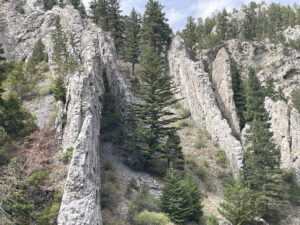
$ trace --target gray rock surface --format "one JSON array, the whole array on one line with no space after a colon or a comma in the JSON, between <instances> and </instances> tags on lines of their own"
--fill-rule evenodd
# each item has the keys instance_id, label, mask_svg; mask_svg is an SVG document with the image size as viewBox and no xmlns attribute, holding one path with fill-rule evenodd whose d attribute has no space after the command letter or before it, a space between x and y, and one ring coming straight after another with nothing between
<instances>
[{"instance_id":1,"label":"gray rock surface","mask_svg":"<svg viewBox=\"0 0 300 225\"><path fill-rule=\"evenodd\" d=\"M269 98L266 98L265 102L265 106L269 114L270 118L271 126L271 130L273 133L274 142L280 147L281 151L281 164L282 168L294 168L298 183L300 180L300 127L300 114L294 109L290 110L287 104L283 101L279 101L275 102Z\"/></svg>"},{"instance_id":2,"label":"gray rock surface","mask_svg":"<svg viewBox=\"0 0 300 225\"><path fill-rule=\"evenodd\" d=\"M102 224L100 202L100 162L99 145L101 112L103 95L102 72L104 66L101 56L101 52L108 35L88 20L82 20L78 12L73 7L68 5L64 8L55 7L50 11L44 12L39 1L32 0L25 2L23 6L26 14L19 14L16 5L19 1L8 1L0 0L0 39L3 44L5 55L8 60L22 60L27 58L31 53L33 46L40 37L45 45L49 58L50 70L54 72L52 57L53 53L53 44L51 40L51 32L54 28L53 23L56 15L60 15L63 30L68 38L73 33L75 46L68 43L68 51L79 63L79 67L76 72L66 75L67 91L67 102L61 114L66 119L66 123L61 131L62 135L62 144L64 151L68 148L73 148L73 157L70 163L58 220L58 224L66 224L71 225L80 224ZM112 45L110 41L107 45ZM54 77L56 73L52 73Z\"/></svg>"},{"instance_id":3,"label":"gray rock surface","mask_svg":"<svg viewBox=\"0 0 300 225\"><path fill-rule=\"evenodd\" d=\"M176 36L173 40L168 55L170 73L178 87L179 91L177 95L178 98L184 98L181 102L183 106L190 109L193 118L199 127L206 127L213 139L218 141L223 149L224 148L230 163L233 173L236 175L238 171L242 166L242 147L239 141L234 138L232 134L232 130L228 124L227 120L223 116L217 105L216 96L213 90L212 85L206 72L204 72L204 65L200 62L194 62L188 58L188 55L183 41L180 36Z\"/></svg>"},{"instance_id":4,"label":"gray rock surface","mask_svg":"<svg viewBox=\"0 0 300 225\"><path fill-rule=\"evenodd\" d=\"M230 126L235 133L238 134L240 133L239 120L237 114L235 103L233 97L234 95L232 87L232 80L230 68L230 58L225 48L219 49L219 51L212 65L212 82L214 86L217 101L218 105L224 116L227 119Z\"/></svg>"}]
</instances>

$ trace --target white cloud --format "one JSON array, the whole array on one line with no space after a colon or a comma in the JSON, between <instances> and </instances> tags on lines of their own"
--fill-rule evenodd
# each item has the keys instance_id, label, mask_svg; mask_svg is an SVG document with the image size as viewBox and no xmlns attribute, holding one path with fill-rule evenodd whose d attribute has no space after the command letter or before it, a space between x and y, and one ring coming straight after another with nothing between
<instances>
[{"instance_id":1,"label":"white cloud","mask_svg":"<svg viewBox=\"0 0 300 225\"><path fill-rule=\"evenodd\" d=\"M177 28L180 23L181 25L183 20L184 22L187 16L185 11L185 13L183 13L179 11L174 8L170 8L172 9L166 11L166 17L168 18L170 26L175 29Z\"/></svg>"}]
</instances>

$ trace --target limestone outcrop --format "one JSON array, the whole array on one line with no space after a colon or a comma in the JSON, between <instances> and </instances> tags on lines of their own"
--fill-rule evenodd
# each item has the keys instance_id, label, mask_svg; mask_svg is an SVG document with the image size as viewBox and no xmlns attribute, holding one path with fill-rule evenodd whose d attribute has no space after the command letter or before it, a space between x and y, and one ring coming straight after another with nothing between
<instances>
[{"instance_id":1,"label":"limestone outcrop","mask_svg":"<svg viewBox=\"0 0 300 225\"><path fill-rule=\"evenodd\" d=\"M216 95L217 102L220 109L226 119L227 119L230 126L235 133L238 134L240 133L239 120L237 114L236 108L233 97L234 95L232 87L232 80L230 68L230 58L225 48L219 49L219 51L212 65L212 81Z\"/></svg>"},{"instance_id":2,"label":"limestone outcrop","mask_svg":"<svg viewBox=\"0 0 300 225\"><path fill-rule=\"evenodd\" d=\"M300 146L300 139L299 135L300 129L300 114L294 109L290 110L287 104L283 101L279 101L275 102L269 98L266 98L265 102L265 106L270 116L271 130L273 133L274 142L280 147L281 151L281 164L282 168L294 168L295 172L298 182L300 182L300 151L299 153Z\"/></svg>"},{"instance_id":3,"label":"limestone outcrop","mask_svg":"<svg viewBox=\"0 0 300 225\"><path fill-rule=\"evenodd\" d=\"M223 117L221 112L217 105L216 96L209 78L208 74L204 71L202 62L194 62L188 58L188 55L183 41L180 36L176 36L173 40L168 55L170 73L177 85L179 93L177 95L178 98L184 98L181 102L183 106L190 109L193 118L198 126L206 128L210 133L213 139L217 140L222 148L224 148L230 163L233 173L236 175L238 171L242 166L242 147L239 141L234 138L232 134L232 130L228 124L227 120Z\"/></svg>"}]
</instances>

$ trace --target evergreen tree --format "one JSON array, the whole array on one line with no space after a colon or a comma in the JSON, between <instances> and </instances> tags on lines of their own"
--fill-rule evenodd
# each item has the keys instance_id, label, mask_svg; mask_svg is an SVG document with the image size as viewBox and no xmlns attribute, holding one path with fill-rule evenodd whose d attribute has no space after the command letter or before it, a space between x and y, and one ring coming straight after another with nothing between
<instances>
[{"instance_id":1,"label":"evergreen tree","mask_svg":"<svg viewBox=\"0 0 300 225\"><path fill-rule=\"evenodd\" d=\"M249 68L249 71L248 80L246 84L245 90L246 94L245 93L246 101L246 109L247 109L244 114L244 115L246 122L250 122L256 120L254 119L259 120L265 121L269 118L266 117L264 105L264 100L265 98L263 88L261 87L259 79L257 77L253 68Z\"/></svg>"},{"instance_id":2,"label":"evergreen tree","mask_svg":"<svg viewBox=\"0 0 300 225\"><path fill-rule=\"evenodd\" d=\"M186 175L184 179L182 179L176 170L171 166L167 171L165 178L166 183L163 189L163 194L161 198L161 205L162 209L168 216L173 222L180 224L185 224L188 222L199 222L203 214L202 210L201 199L201 193L198 185L194 179L190 174Z\"/></svg>"},{"instance_id":3,"label":"evergreen tree","mask_svg":"<svg viewBox=\"0 0 300 225\"><path fill-rule=\"evenodd\" d=\"M242 33L246 40L253 41L256 36L257 18L255 9L257 8L257 4L255 2L251 2L248 8L247 6L242 10L245 12L246 16L246 18L242 25Z\"/></svg>"},{"instance_id":4,"label":"evergreen tree","mask_svg":"<svg viewBox=\"0 0 300 225\"><path fill-rule=\"evenodd\" d=\"M183 181L180 176L176 171L176 170L170 167L167 172L165 178L166 183L163 189L163 194L161 198L161 208L168 216L174 223L182 224L187 221L187 219L190 213L192 199L188 192L187 192L185 183Z\"/></svg>"},{"instance_id":5,"label":"evergreen tree","mask_svg":"<svg viewBox=\"0 0 300 225\"><path fill-rule=\"evenodd\" d=\"M182 150L182 148L180 145L181 142L179 137L176 133L176 130L174 129L169 132L167 141L166 142L164 154L167 159L168 168L169 168L171 164L172 164L175 169L180 170L184 170L184 158Z\"/></svg>"},{"instance_id":6,"label":"evergreen tree","mask_svg":"<svg viewBox=\"0 0 300 225\"><path fill-rule=\"evenodd\" d=\"M92 18L96 24L97 24L105 31L109 31L109 22L108 11L109 5L107 0L93 0L95 1L91 2L90 6Z\"/></svg>"},{"instance_id":7,"label":"evergreen tree","mask_svg":"<svg viewBox=\"0 0 300 225\"><path fill-rule=\"evenodd\" d=\"M185 177L184 181L186 189L186 191L190 196L190 200L189 211L188 209L189 214L187 218L188 221L193 221L199 223L201 218L203 215L202 208L203 208L201 204L202 199L201 194L199 187L199 186L192 176L191 174L187 174Z\"/></svg>"},{"instance_id":8,"label":"evergreen tree","mask_svg":"<svg viewBox=\"0 0 300 225\"><path fill-rule=\"evenodd\" d=\"M281 156L280 151L273 142L272 138L273 134L269 131L271 125L267 122L268 118L268 114L264 107L264 94L263 89L260 85L259 81L253 70L250 69L249 76L246 87L246 106L247 110L246 113L250 128L247 132L246 141L252 145L244 152L244 169L243 173L245 182L251 186L249 186L255 196L259 201L258 214L263 218L268 221L276 220L279 215L279 210L283 203L282 199L283 187L282 172L280 168L280 160Z\"/></svg>"},{"instance_id":9,"label":"evergreen tree","mask_svg":"<svg viewBox=\"0 0 300 225\"><path fill-rule=\"evenodd\" d=\"M158 159L165 154L165 142L170 130L177 129L171 126L172 123L178 120L173 113L166 108L179 100L174 100L173 95L174 88L171 83L171 78L165 75L165 67L163 58L157 54L154 48L148 47L145 50L141 63L141 68L138 75L138 80L140 88L136 90L136 96L141 99L142 103L133 104L130 110L131 117L134 122L138 126L130 130L135 133L136 140L133 140L134 146L133 148L137 157L137 161L140 165L141 169L149 171L153 165L155 159Z\"/></svg>"},{"instance_id":10,"label":"evergreen tree","mask_svg":"<svg viewBox=\"0 0 300 225\"><path fill-rule=\"evenodd\" d=\"M4 71L4 67L3 64L0 64L0 111L3 104L2 93L3 95L4 90L2 86L2 83L5 79ZM2 55L4 54L4 50L2 49L2 45L0 42L0 62L5 60L5 59Z\"/></svg>"},{"instance_id":11,"label":"evergreen tree","mask_svg":"<svg viewBox=\"0 0 300 225\"><path fill-rule=\"evenodd\" d=\"M43 0L44 9L47 10L51 10L56 4L57 6L58 1L57 3L57 0Z\"/></svg>"},{"instance_id":12,"label":"evergreen tree","mask_svg":"<svg viewBox=\"0 0 300 225\"><path fill-rule=\"evenodd\" d=\"M228 14L226 10L227 9L223 9L223 11L218 13L217 16L217 34L220 40L227 40L229 24L227 23L229 23L227 18Z\"/></svg>"},{"instance_id":13,"label":"evergreen tree","mask_svg":"<svg viewBox=\"0 0 300 225\"><path fill-rule=\"evenodd\" d=\"M167 50L165 49L169 46L171 39L170 34L171 36L171 29L170 29L168 24L167 23L167 18L165 17L165 13L162 12L163 7L158 1L154 0L149 0L146 5L146 9L143 17L142 24L141 35L142 41L144 45L149 45L154 48L157 53L160 53Z\"/></svg>"},{"instance_id":14,"label":"evergreen tree","mask_svg":"<svg viewBox=\"0 0 300 225\"><path fill-rule=\"evenodd\" d=\"M138 14L134 8L131 12L127 26L126 31L126 42L127 48L125 54L125 60L128 62L132 63L132 69L131 73L133 77L134 76L135 68L135 64L139 62L140 52L140 35L141 21L141 17L139 13Z\"/></svg>"},{"instance_id":15,"label":"evergreen tree","mask_svg":"<svg viewBox=\"0 0 300 225\"><path fill-rule=\"evenodd\" d=\"M54 87L52 91L53 91L54 97L56 101L63 101L61 102L66 103L66 90L63 77L62 76L58 76L55 80L54 83Z\"/></svg>"},{"instance_id":16,"label":"evergreen tree","mask_svg":"<svg viewBox=\"0 0 300 225\"><path fill-rule=\"evenodd\" d=\"M67 41L67 39L63 31L62 32L62 27L60 23L60 18L61 17L57 16L55 18L55 29L52 33L52 40L54 44L54 60L56 67L56 72L60 75L64 75L66 71L64 71L64 66L66 62L68 57L66 41Z\"/></svg>"},{"instance_id":17,"label":"evergreen tree","mask_svg":"<svg viewBox=\"0 0 300 225\"><path fill-rule=\"evenodd\" d=\"M120 53L122 49L123 45L124 37L123 39L124 27L124 23L122 19L121 13L119 0L108 0L108 20L109 30L108 30L112 36L113 37L115 46L118 53Z\"/></svg>"},{"instance_id":18,"label":"evergreen tree","mask_svg":"<svg viewBox=\"0 0 300 225\"><path fill-rule=\"evenodd\" d=\"M258 201L255 196L253 192L247 184L246 186L240 174L238 178L233 184L226 187L224 193L225 202L220 204L221 208L217 210L229 221L234 225L247 225L256 224L254 219L257 214L258 205Z\"/></svg>"},{"instance_id":19,"label":"evergreen tree","mask_svg":"<svg viewBox=\"0 0 300 225\"><path fill-rule=\"evenodd\" d=\"M190 17L187 18L187 22L185 27L182 31L181 35L183 38L185 42L185 44L188 48L190 52L190 56L194 61L196 54L194 47L196 43L197 39L196 34L196 24L194 18L190 16Z\"/></svg>"},{"instance_id":20,"label":"evergreen tree","mask_svg":"<svg viewBox=\"0 0 300 225\"><path fill-rule=\"evenodd\" d=\"M236 62L231 56L230 59L230 68L232 80L232 87L234 94L234 101L237 109L237 113L239 117L239 122L241 131L244 128L245 124L245 122L244 113L246 109L245 106L245 98L244 87L241 77L240 71Z\"/></svg>"}]
</instances>

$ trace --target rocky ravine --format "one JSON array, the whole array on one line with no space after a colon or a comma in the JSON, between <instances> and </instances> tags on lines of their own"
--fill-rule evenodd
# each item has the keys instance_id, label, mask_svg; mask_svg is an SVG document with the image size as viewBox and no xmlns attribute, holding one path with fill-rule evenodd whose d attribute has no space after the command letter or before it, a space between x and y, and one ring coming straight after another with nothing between
<instances>
[{"instance_id":1,"label":"rocky ravine","mask_svg":"<svg viewBox=\"0 0 300 225\"><path fill-rule=\"evenodd\" d=\"M227 120L223 116L218 106L215 93L211 83L209 80L209 76L204 70L204 66L201 61L195 62L189 59L183 40L177 35L173 40L168 55L170 74L173 78L179 90L177 97L183 99L181 102L185 107L190 109L192 116L199 127L205 127L209 132L214 140L218 141L221 147L224 148L230 163L231 169L236 176L242 165L242 147L240 142L233 137L232 130L228 124Z\"/></svg>"}]
</instances>

